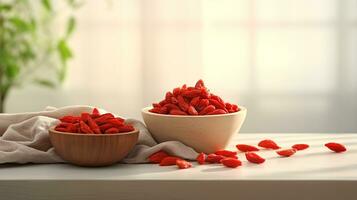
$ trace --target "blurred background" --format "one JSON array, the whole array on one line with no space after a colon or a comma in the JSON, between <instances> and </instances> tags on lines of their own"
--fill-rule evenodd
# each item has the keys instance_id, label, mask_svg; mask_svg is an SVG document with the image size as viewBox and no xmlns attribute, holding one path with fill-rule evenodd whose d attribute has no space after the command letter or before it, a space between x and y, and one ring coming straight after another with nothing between
<instances>
[{"instance_id":1,"label":"blurred background","mask_svg":"<svg viewBox=\"0 0 357 200\"><path fill-rule=\"evenodd\" d=\"M140 118L140 109L162 99L166 91L185 83L192 85L201 77L212 92L222 96L224 100L248 107L248 116L241 132L277 133L298 132L357 132L357 0L183 0L130 0L102 1L86 0L75 13L77 21L75 30L68 44L72 47L74 58L68 62L68 75L61 88L50 89L28 84L11 91L6 102L6 112L18 112L42 110L48 105L59 106L78 104L86 104L100 107L124 116ZM65 28L65 24L60 19L54 30ZM56 15L67 12L65 9Z\"/></svg>"}]
</instances>

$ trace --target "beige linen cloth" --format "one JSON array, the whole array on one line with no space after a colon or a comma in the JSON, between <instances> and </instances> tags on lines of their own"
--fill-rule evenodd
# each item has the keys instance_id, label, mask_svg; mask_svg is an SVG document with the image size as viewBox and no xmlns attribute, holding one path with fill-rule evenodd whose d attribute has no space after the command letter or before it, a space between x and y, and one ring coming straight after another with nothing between
<instances>
[{"instance_id":1,"label":"beige linen cloth","mask_svg":"<svg viewBox=\"0 0 357 200\"><path fill-rule=\"evenodd\" d=\"M18 163L22 164L29 163L60 163L65 162L55 152L48 137L48 128L60 122L58 118L65 115L79 115L83 112L91 112L94 107L88 106L69 106L60 108L48 107L43 111L37 112L20 113L12 114L0 114L0 164L9 163ZM129 154L123 161L125 163L146 163L149 155L162 149L173 155L192 160L196 159L197 153L193 149L177 141L169 141L158 144L153 138L143 123L138 120L132 119L128 119L128 122L132 124L140 130L138 142L131 152ZM103 110L99 110L103 113L107 112Z\"/></svg>"}]
</instances>

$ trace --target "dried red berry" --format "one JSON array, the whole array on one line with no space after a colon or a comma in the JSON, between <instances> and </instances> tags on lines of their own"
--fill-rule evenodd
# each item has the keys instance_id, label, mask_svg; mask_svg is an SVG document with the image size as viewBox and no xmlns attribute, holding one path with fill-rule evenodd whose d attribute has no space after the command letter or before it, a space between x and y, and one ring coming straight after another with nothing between
<instances>
[{"instance_id":1,"label":"dried red berry","mask_svg":"<svg viewBox=\"0 0 357 200\"><path fill-rule=\"evenodd\" d=\"M185 160L179 159L177 160L176 161L176 165L177 165L179 169L186 169L192 167L192 164L189 162Z\"/></svg>"},{"instance_id":2,"label":"dried red berry","mask_svg":"<svg viewBox=\"0 0 357 200\"><path fill-rule=\"evenodd\" d=\"M233 157L237 155L237 152L226 150L219 150L214 153L217 155L219 155L227 157Z\"/></svg>"},{"instance_id":3,"label":"dried red berry","mask_svg":"<svg viewBox=\"0 0 357 200\"><path fill-rule=\"evenodd\" d=\"M206 154L205 154L201 152L197 157L196 159L199 164L201 165L205 164Z\"/></svg>"},{"instance_id":4,"label":"dried red berry","mask_svg":"<svg viewBox=\"0 0 357 200\"><path fill-rule=\"evenodd\" d=\"M296 150L292 148L290 149L285 149L276 151L277 154L284 157L289 157L296 153Z\"/></svg>"},{"instance_id":5,"label":"dried red berry","mask_svg":"<svg viewBox=\"0 0 357 200\"><path fill-rule=\"evenodd\" d=\"M263 140L258 143L258 146L269 149L275 149L273 150L280 149L280 148L274 141L269 139L268 139L264 139L266 140Z\"/></svg>"},{"instance_id":6,"label":"dried red berry","mask_svg":"<svg viewBox=\"0 0 357 200\"><path fill-rule=\"evenodd\" d=\"M241 161L237 159L233 158L225 158L221 160L221 162L224 166L232 168L235 168L242 165Z\"/></svg>"},{"instance_id":7,"label":"dried red berry","mask_svg":"<svg viewBox=\"0 0 357 200\"><path fill-rule=\"evenodd\" d=\"M331 150L337 153L339 153L343 152L347 150L345 146L343 144L332 142L328 143L326 143L325 146Z\"/></svg>"},{"instance_id":8,"label":"dried red berry","mask_svg":"<svg viewBox=\"0 0 357 200\"><path fill-rule=\"evenodd\" d=\"M297 151L304 150L310 147L309 146L308 144L296 144L291 147L297 150Z\"/></svg>"},{"instance_id":9,"label":"dried red berry","mask_svg":"<svg viewBox=\"0 0 357 200\"><path fill-rule=\"evenodd\" d=\"M161 150L159 151L155 153L154 153L148 157L148 160L152 163L159 163L165 158L169 156L165 151Z\"/></svg>"},{"instance_id":10,"label":"dried red berry","mask_svg":"<svg viewBox=\"0 0 357 200\"><path fill-rule=\"evenodd\" d=\"M265 159L261 157L257 154L253 152L247 152L246 154L245 152L246 159L250 162L258 164L260 164L266 161L265 160Z\"/></svg>"},{"instance_id":11,"label":"dried red berry","mask_svg":"<svg viewBox=\"0 0 357 200\"><path fill-rule=\"evenodd\" d=\"M237 149L243 152L258 151L260 150L256 147L252 145L242 144L237 144L236 147Z\"/></svg>"},{"instance_id":12,"label":"dried red berry","mask_svg":"<svg viewBox=\"0 0 357 200\"><path fill-rule=\"evenodd\" d=\"M159 165L162 166L167 166L176 165L176 161L178 160L182 160L181 158L173 156L167 156L169 157L164 157L166 158L162 159Z\"/></svg>"},{"instance_id":13,"label":"dried red berry","mask_svg":"<svg viewBox=\"0 0 357 200\"><path fill-rule=\"evenodd\" d=\"M208 154L205 161L211 163L220 163L221 160L225 158L224 156L220 155L212 154Z\"/></svg>"}]
</instances>

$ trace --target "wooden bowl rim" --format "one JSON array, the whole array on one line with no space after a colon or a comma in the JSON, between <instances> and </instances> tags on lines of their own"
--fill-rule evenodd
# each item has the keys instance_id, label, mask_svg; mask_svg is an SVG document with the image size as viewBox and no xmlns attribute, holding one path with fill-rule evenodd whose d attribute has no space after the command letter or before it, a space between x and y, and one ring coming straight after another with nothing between
<instances>
[{"instance_id":1,"label":"wooden bowl rim","mask_svg":"<svg viewBox=\"0 0 357 200\"><path fill-rule=\"evenodd\" d=\"M134 134L138 134L140 130L135 128L134 127L134 131L120 133L102 134L93 134L77 133L65 132L57 131L55 130L55 126L51 126L53 127L50 127L49 132L52 133L67 135L77 136L92 137L102 137L117 136L121 136Z\"/></svg>"},{"instance_id":2,"label":"wooden bowl rim","mask_svg":"<svg viewBox=\"0 0 357 200\"><path fill-rule=\"evenodd\" d=\"M176 118L205 118L220 117L224 117L236 115L241 115L247 112L247 110L246 108L242 106L237 106L241 109L237 112L224 114L206 115L177 115L161 114L149 112L149 108L150 109L154 107L150 106L142 109L142 113L144 113L150 115L163 117Z\"/></svg>"}]
</instances>

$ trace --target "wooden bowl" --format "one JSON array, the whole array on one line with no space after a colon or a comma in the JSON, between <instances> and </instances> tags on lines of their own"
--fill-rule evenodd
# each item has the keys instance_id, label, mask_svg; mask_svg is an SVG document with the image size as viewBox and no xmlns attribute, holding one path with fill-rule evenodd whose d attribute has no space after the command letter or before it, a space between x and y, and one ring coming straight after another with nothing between
<instances>
[{"instance_id":1,"label":"wooden bowl","mask_svg":"<svg viewBox=\"0 0 357 200\"><path fill-rule=\"evenodd\" d=\"M238 133L246 117L247 109L241 106L238 107L242 110L234 113L215 115L203 115L199 116L179 115L167 115L148 112L152 107L143 108L142 114L145 124L152 135L158 142L171 141L179 141L193 148L198 152L212 153L218 150L223 149L227 146L233 136Z\"/></svg>"},{"instance_id":2,"label":"wooden bowl","mask_svg":"<svg viewBox=\"0 0 357 200\"><path fill-rule=\"evenodd\" d=\"M118 162L122 160L132 149L136 143L138 139L139 130L135 129L134 131L125 133L109 134L90 134L70 133L55 131L53 126L49 130L50 140L57 154L63 159L73 164L81 166L107 166Z\"/></svg>"}]
</instances>

